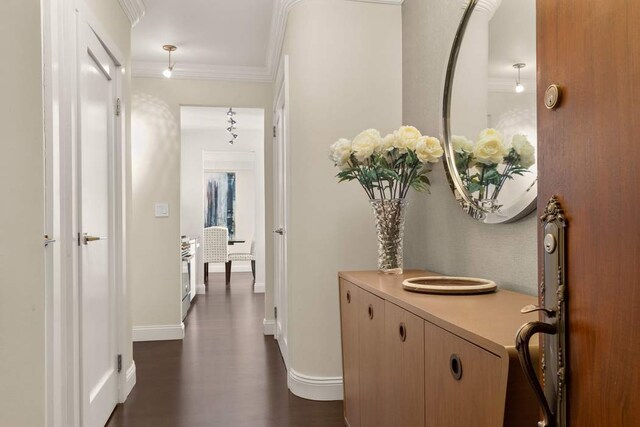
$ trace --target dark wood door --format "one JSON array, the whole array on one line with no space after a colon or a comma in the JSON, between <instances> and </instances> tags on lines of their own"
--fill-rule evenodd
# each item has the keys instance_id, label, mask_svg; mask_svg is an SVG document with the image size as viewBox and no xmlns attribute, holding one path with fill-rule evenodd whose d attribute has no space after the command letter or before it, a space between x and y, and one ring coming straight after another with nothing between
<instances>
[{"instance_id":1,"label":"dark wood door","mask_svg":"<svg viewBox=\"0 0 640 427\"><path fill-rule=\"evenodd\" d=\"M550 197L557 194L568 218L567 238L568 248L567 272L569 336L568 420L570 426L640 426L640 362L640 176L640 0L537 0L538 42L539 197L538 212L542 212ZM547 110L542 100L545 89L552 83L559 83L563 90L562 103L554 110Z\"/></svg>"}]
</instances>

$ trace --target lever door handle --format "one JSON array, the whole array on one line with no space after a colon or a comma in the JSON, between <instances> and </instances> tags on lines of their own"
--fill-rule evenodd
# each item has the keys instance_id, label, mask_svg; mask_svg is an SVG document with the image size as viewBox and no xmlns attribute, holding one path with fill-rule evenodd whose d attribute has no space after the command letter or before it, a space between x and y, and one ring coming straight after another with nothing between
<instances>
[{"instance_id":1,"label":"lever door handle","mask_svg":"<svg viewBox=\"0 0 640 427\"><path fill-rule=\"evenodd\" d=\"M531 357L529 347L529 343L532 337L539 333L554 335L558 333L557 325L543 322L530 322L523 325L517 333L516 338L516 348L520 362L523 368L528 381L532 387L543 413L543 420L538 423L538 427L556 427L556 420L547 400L542 386L539 381Z\"/></svg>"},{"instance_id":2,"label":"lever door handle","mask_svg":"<svg viewBox=\"0 0 640 427\"><path fill-rule=\"evenodd\" d=\"M49 238L49 235L45 235L44 238L44 245L45 247L48 246L48 245L56 242L56 239L53 239Z\"/></svg>"},{"instance_id":3,"label":"lever door handle","mask_svg":"<svg viewBox=\"0 0 640 427\"><path fill-rule=\"evenodd\" d=\"M84 245L88 245L91 242L103 240L106 240L106 237L93 236L89 235L86 233L85 232L82 236L82 242Z\"/></svg>"},{"instance_id":4,"label":"lever door handle","mask_svg":"<svg viewBox=\"0 0 640 427\"><path fill-rule=\"evenodd\" d=\"M533 305L527 305L521 309L521 313L524 314L541 311L545 313L549 318L554 318L556 315L556 311L542 307Z\"/></svg>"},{"instance_id":5,"label":"lever door handle","mask_svg":"<svg viewBox=\"0 0 640 427\"><path fill-rule=\"evenodd\" d=\"M275 230L274 229L274 233L281 235L284 235L284 230L283 228L279 228Z\"/></svg>"}]
</instances>

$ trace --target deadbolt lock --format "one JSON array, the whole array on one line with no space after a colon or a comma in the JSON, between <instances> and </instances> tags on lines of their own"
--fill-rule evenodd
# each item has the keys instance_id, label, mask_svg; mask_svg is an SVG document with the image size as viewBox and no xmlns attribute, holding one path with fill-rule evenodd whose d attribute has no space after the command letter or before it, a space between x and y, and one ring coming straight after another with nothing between
<instances>
[{"instance_id":1,"label":"deadbolt lock","mask_svg":"<svg viewBox=\"0 0 640 427\"><path fill-rule=\"evenodd\" d=\"M556 108L560 101L561 95L561 90L559 85L555 84L551 84L545 92L544 99L544 103L547 109L552 109Z\"/></svg>"},{"instance_id":2,"label":"deadbolt lock","mask_svg":"<svg viewBox=\"0 0 640 427\"><path fill-rule=\"evenodd\" d=\"M546 252L550 254L554 252L557 246L557 243L556 239L553 234L546 234L546 235L544 239L544 247Z\"/></svg>"}]
</instances>

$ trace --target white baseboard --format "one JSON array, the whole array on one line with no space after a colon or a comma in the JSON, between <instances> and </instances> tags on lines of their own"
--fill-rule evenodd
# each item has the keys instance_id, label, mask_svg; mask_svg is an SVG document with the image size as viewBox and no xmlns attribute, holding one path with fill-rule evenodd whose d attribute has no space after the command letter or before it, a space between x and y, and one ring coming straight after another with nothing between
<instances>
[{"instance_id":1,"label":"white baseboard","mask_svg":"<svg viewBox=\"0 0 640 427\"><path fill-rule=\"evenodd\" d=\"M343 400L343 381L342 377L314 377L301 374L290 368L287 380L290 391L297 396L310 400L323 401L328 401Z\"/></svg>"},{"instance_id":2,"label":"white baseboard","mask_svg":"<svg viewBox=\"0 0 640 427\"><path fill-rule=\"evenodd\" d=\"M136 368L135 361L132 361L128 369L126 370L125 375L124 390L122 390L121 400L120 403L124 403L134 387L136 383Z\"/></svg>"},{"instance_id":3,"label":"white baseboard","mask_svg":"<svg viewBox=\"0 0 640 427\"><path fill-rule=\"evenodd\" d=\"M197 284L196 287L196 295L199 295L206 294L206 286L203 284Z\"/></svg>"},{"instance_id":4,"label":"white baseboard","mask_svg":"<svg viewBox=\"0 0 640 427\"><path fill-rule=\"evenodd\" d=\"M271 319L263 319L263 331L264 335L275 335L275 320Z\"/></svg>"},{"instance_id":5,"label":"white baseboard","mask_svg":"<svg viewBox=\"0 0 640 427\"><path fill-rule=\"evenodd\" d=\"M152 341L181 340L184 338L184 323L177 325L161 325L139 326L134 326L132 333L134 342Z\"/></svg>"},{"instance_id":6,"label":"white baseboard","mask_svg":"<svg viewBox=\"0 0 640 427\"><path fill-rule=\"evenodd\" d=\"M258 282L254 283L254 293L265 293L265 288L266 290L265 283L256 283Z\"/></svg>"}]
</instances>

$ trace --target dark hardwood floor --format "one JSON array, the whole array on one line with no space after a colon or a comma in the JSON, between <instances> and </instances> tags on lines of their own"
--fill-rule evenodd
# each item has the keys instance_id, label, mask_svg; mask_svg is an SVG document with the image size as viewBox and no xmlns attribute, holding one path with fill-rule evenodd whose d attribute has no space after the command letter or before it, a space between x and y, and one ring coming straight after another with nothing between
<instances>
[{"instance_id":1,"label":"dark hardwood floor","mask_svg":"<svg viewBox=\"0 0 640 427\"><path fill-rule=\"evenodd\" d=\"M264 295L252 293L251 273L238 273L233 275L230 289L224 286L224 274L210 274L208 295L198 295L185 322L186 334L184 341L143 342L134 344L134 358L137 369L137 382L126 403L118 406L107 424L108 427L128 427L283 426L315 426L322 427L343 426L342 413L342 402L316 402L298 398L287 390L286 371L276 343L272 336L263 336L262 323L264 315Z\"/></svg>"}]
</instances>

